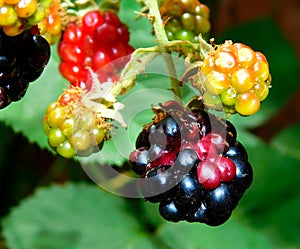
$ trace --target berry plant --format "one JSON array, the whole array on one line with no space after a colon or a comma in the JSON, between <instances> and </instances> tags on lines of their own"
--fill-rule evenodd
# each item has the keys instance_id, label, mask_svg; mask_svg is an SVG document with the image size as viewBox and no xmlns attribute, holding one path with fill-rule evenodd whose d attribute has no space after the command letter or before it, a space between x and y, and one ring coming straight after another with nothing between
<instances>
[{"instance_id":1,"label":"berry plant","mask_svg":"<svg viewBox=\"0 0 300 249\"><path fill-rule=\"evenodd\" d=\"M298 208L299 192L296 187L298 183L299 143L290 137L300 133L299 126L282 128L282 107L295 89L293 55L277 28L271 21L265 20L234 27L218 34L215 22L222 22L222 5L203 0L0 0L0 123L0 127L6 132L0 142L0 190L1 212L0 248L18 249L25 248L175 248L297 248L300 244L299 236L279 229L286 223L298 225L297 218L290 217L290 210ZM13 157L9 150L25 151ZM21 196L10 194L21 189ZM18 137L12 145L11 137ZM267 138L266 129L273 137ZM13 162L10 168L6 158ZM278 226L273 224L277 218Z\"/></svg>"}]
</instances>

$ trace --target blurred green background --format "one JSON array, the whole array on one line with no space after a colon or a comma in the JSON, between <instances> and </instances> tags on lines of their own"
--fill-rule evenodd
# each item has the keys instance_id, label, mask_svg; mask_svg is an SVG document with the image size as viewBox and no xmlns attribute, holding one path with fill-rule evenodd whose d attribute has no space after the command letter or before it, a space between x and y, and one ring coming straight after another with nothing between
<instances>
[{"instance_id":1,"label":"blurred green background","mask_svg":"<svg viewBox=\"0 0 300 249\"><path fill-rule=\"evenodd\" d=\"M46 106L60 95L66 83L57 72L58 61L55 45L52 49L53 56L42 77L31 85L24 99L0 111L0 216L2 223L0 235L0 248L17 249L85 249L146 248L203 249L264 248L292 249L300 248L300 190L299 186L300 166L300 96L299 79L300 37L300 5L298 0L274 1L219 0L213 1L201 1L208 5L211 11L212 35L218 43L229 39L235 42L242 42L265 54L269 60L273 81L269 97L263 104L260 112L252 117L233 116L231 120L238 129L238 139L246 146L254 172L254 182L244 196L228 222L218 228L212 228L202 224L191 224L184 222L175 224L164 221L159 217L157 205L143 202L143 200L122 198L106 192L96 186L88 177L77 161L69 160L58 157L48 150L46 138L42 133L41 122ZM131 34L130 43L135 47L146 47L155 44L148 21L144 19L136 20L134 10L139 10L139 6L134 0L122 0L120 17L129 27Z\"/></svg>"}]
</instances>

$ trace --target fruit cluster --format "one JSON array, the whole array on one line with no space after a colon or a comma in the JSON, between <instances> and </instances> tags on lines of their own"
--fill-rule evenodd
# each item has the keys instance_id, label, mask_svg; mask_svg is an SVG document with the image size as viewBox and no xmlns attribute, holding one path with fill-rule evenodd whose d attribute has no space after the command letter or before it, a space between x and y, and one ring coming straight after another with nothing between
<instances>
[{"instance_id":1,"label":"fruit cluster","mask_svg":"<svg viewBox=\"0 0 300 249\"><path fill-rule=\"evenodd\" d=\"M57 20L53 20L59 18L59 17L48 15L51 10L52 0L5 0L0 3L0 28L2 28L4 33L10 36L14 36L19 34L35 25L37 25L44 20L47 19L48 24L53 23L57 23ZM61 31L59 29L59 32L55 32L55 35ZM48 26L54 26L52 24Z\"/></svg>"},{"instance_id":2,"label":"fruit cluster","mask_svg":"<svg viewBox=\"0 0 300 249\"><path fill-rule=\"evenodd\" d=\"M238 112L239 114L247 116L256 113L260 108L260 104L268 96L271 80L268 63L265 56L262 53L253 51L253 49L248 46L241 43L234 43L228 41L223 44L215 48L205 59L201 68L202 73L205 77L205 85L206 93L204 93L204 99L207 105L216 101L220 100L223 104L226 112L234 113Z\"/></svg>"},{"instance_id":3,"label":"fruit cluster","mask_svg":"<svg viewBox=\"0 0 300 249\"><path fill-rule=\"evenodd\" d=\"M52 45L56 43L60 40L62 32L62 23L60 11L61 11L61 4L60 0L51 0L52 4L46 9L45 14L45 18L38 22L38 26L40 33L40 35L44 37L48 42L51 46Z\"/></svg>"},{"instance_id":4,"label":"fruit cluster","mask_svg":"<svg viewBox=\"0 0 300 249\"><path fill-rule=\"evenodd\" d=\"M141 176L141 192L146 200L155 203L159 202L159 212L164 219L175 222L183 220L204 223L213 226L221 225L228 219L244 193L252 182L253 176L252 168L248 161L247 151L237 139L237 133L233 124L228 121L219 118L206 112L200 104L189 109L183 107L175 101L169 101L160 106L162 110L150 124L146 125L139 135L136 141L136 150L131 153L129 158L134 172Z\"/></svg>"},{"instance_id":5,"label":"fruit cluster","mask_svg":"<svg viewBox=\"0 0 300 249\"><path fill-rule=\"evenodd\" d=\"M89 74L85 67L90 67L96 74L98 71L98 77L100 82L114 81L118 79L117 73L123 68L128 59L126 56L132 53L133 49L129 44L129 34L127 26L121 22L117 15L110 11L104 11L95 10L86 13L83 17L80 25L73 23L69 23L58 46L58 53L61 59L59 69L62 75L74 86L79 86L84 89L88 89L91 87L87 84L88 80Z\"/></svg>"},{"instance_id":6,"label":"fruit cluster","mask_svg":"<svg viewBox=\"0 0 300 249\"><path fill-rule=\"evenodd\" d=\"M43 128L44 132L48 138L48 144L60 155L66 158L73 158L76 154L79 156L87 156L94 152L100 150L106 137L108 126L104 119L98 117L96 113L84 106L81 101L84 91L78 87L71 87L59 96L58 100L50 104L47 109L43 121Z\"/></svg>"},{"instance_id":7,"label":"fruit cluster","mask_svg":"<svg viewBox=\"0 0 300 249\"><path fill-rule=\"evenodd\" d=\"M42 37L38 35L32 34L31 30L27 30L16 36L7 36L1 28L0 31L0 109L5 107L14 101L18 101L23 98L29 85L29 83L35 81L42 73L50 58L50 47L47 41Z\"/></svg>"},{"instance_id":8,"label":"fruit cluster","mask_svg":"<svg viewBox=\"0 0 300 249\"><path fill-rule=\"evenodd\" d=\"M193 42L197 42L200 34L205 38L208 34L210 30L209 13L209 9L206 5L202 4L197 0L166 0L161 3L160 9L161 15L166 24L165 28L169 40L189 40Z\"/></svg>"}]
</instances>

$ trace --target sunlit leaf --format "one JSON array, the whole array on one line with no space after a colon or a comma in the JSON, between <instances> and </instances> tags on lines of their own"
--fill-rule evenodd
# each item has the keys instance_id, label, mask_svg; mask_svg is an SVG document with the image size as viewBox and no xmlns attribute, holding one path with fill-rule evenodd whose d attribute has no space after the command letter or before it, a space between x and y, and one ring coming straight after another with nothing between
<instances>
[{"instance_id":1,"label":"sunlit leaf","mask_svg":"<svg viewBox=\"0 0 300 249\"><path fill-rule=\"evenodd\" d=\"M196 248L207 249L225 248L236 249L274 249L274 244L265 236L235 220L232 219L220 227L210 227L203 224L175 223L177 224L168 223L164 224L159 231L162 240L168 245L170 249L184 248L185 249L198 249Z\"/></svg>"},{"instance_id":2,"label":"sunlit leaf","mask_svg":"<svg viewBox=\"0 0 300 249\"><path fill-rule=\"evenodd\" d=\"M125 200L120 197L104 192L95 185L79 184L69 184L62 186L57 185L47 188L40 189L31 197L23 201L20 206L14 209L8 217L3 222L5 238L10 249L21 249L25 248L38 249L46 248L57 249L64 249L68 248L77 249L91 249L104 248L117 249L122 248L127 249L143 247L149 249L155 248L147 238L145 233L140 229L139 220L125 211L126 204Z\"/></svg>"}]
</instances>

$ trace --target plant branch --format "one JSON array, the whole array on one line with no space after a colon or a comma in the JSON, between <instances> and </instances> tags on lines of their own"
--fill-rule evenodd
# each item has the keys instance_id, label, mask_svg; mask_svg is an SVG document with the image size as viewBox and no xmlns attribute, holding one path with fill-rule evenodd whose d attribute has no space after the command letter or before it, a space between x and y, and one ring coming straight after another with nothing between
<instances>
[{"instance_id":1,"label":"plant branch","mask_svg":"<svg viewBox=\"0 0 300 249\"><path fill-rule=\"evenodd\" d=\"M160 50L163 54L164 55L164 59L166 63L170 78L172 90L175 96L179 97L180 100L181 98L181 94L178 82L178 79L174 63L172 57L170 53L167 53L166 48L165 48L169 42L164 28L164 24L161 18L161 17L158 5L156 0L145 0L145 3L149 9L149 17L151 21L152 19L154 31L157 39L158 46Z\"/></svg>"}]
</instances>

